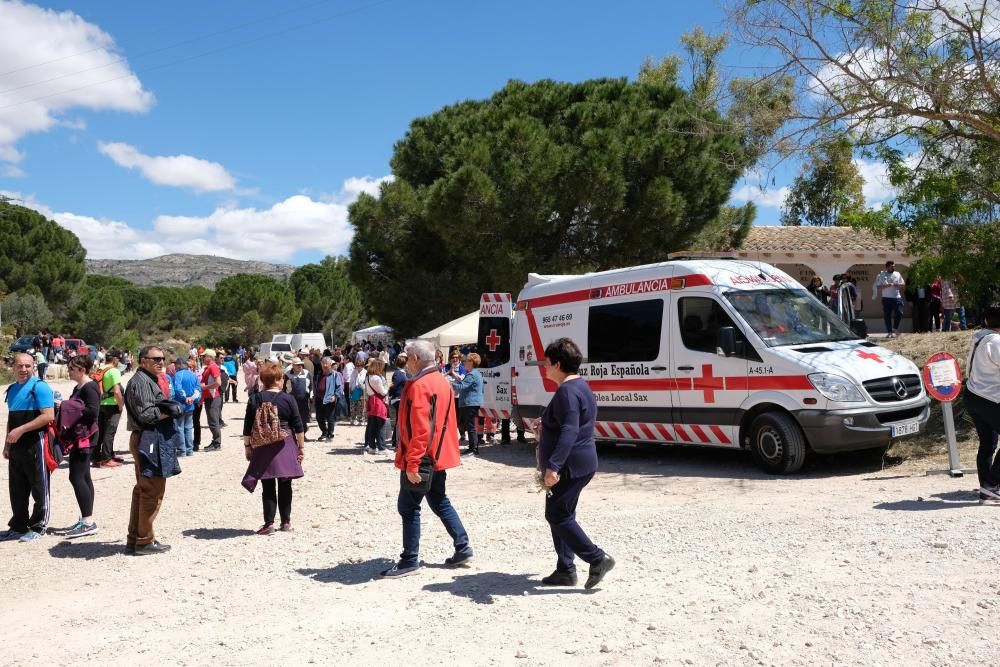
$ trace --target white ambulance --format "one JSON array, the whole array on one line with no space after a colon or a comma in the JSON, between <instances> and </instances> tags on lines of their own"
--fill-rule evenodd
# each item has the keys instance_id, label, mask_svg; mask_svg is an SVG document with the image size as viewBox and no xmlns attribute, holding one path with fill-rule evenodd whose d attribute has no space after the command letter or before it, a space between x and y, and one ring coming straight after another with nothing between
<instances>
[{"instance_id":1,"label":"white ambulance","mask_svg":"<svg viewBox=\"0 0 1000 667\"><path fill-rule=\"evenodd\" d=\"M790 276L768 264L727 257L702 257L686 254L663 263L575 276L531 276L514 305L509 294L488 293L481 296L478 346L486 385L482 415L497 419L512 418L532 427L557 387L544 373L544 349L554 339L567 336L578 344L585 359L580 371L595 393L599 408L595 430L598 441L693 445L749 449L764 470L779 474L793 473L802 467L807 451L830 452L886 447L891 439L920 433L929 418L929 403L917 368L910 360L859 337Z\"/></svg>"}]
</instances>

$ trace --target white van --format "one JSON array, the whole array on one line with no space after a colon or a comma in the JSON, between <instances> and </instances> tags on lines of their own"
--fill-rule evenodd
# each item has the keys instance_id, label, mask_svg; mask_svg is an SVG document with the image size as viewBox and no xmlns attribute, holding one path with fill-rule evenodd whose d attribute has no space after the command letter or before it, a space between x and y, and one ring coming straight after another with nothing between
<instances>
[{"instance_id":1,"label":"white van","mask_svg":"<svg viewBox=\"0 0 1000 667\"><path fill-rule=\"evenodd\" d=\"M296 352L306 347L313 349L317 348L321 350L328 348L324 334L320 333L300 333L291 335L289 342L292 348Z\"/></svg>"},{"instance_id":2,"label":"white van","mask_svg":"<svg viewBox=\"0 0 1000 667\"><path fill-rule=\"evenodd\" d=\"M531 276L513 308L509 294L482 294L478 347L486 383L482 414L496 418L516 417L532 427L557 387L544 373L544 349L551 341L566 336L577 342L585 358L581 371L595 393L599 407L595 435L599 441L661 443L750 449L763 469L778 474L793 473L802 467L807 450L835 452L888 446L891 439L921 432L929 417L929 403L917 367L906 358L861 338L787 274L768 264L731 258L705 258L688 255L664 263L576 276Z\"/></svg>"},{"instance_id":3,"label":"white van","mask_svg":"<svg viewBox=\"0 0 1000 667\"><path fill-rule=\"evenodd\" d=\"M290 345L294 334L274 334L272 338L271 342L284 343L289 343Z\"/></svg>"},{"instance_id":4,"label":"white van","mask_svg":"<svg viewBox=\"0 0 1000 667\"><path fill-rule=\"evenodd\" d=\"M267 342L260 344L256 357L259 360L265 360L271 357L277 358L281 352L288 352L292 349L290 344L286 342Z\"/></svg>"}]
</instances>

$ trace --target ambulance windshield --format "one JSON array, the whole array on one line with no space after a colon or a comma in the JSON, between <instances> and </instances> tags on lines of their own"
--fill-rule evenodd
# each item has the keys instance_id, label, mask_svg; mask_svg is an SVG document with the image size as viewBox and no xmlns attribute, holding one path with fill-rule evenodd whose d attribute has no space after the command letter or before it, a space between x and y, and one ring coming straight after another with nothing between
<instances>
[{"instance_id":1,"label":"ambulance windshield","mask_svg":"<svg viewBox=\"0 0 1000 667\"><path fill-rule=\"evenodd\" d=\"M858 336L828 308L824 306L804 290L773 289L769 290L733 290L726 293L726 298L768 347L838 341L857 340Z\"/></svg>"}]
</instances>

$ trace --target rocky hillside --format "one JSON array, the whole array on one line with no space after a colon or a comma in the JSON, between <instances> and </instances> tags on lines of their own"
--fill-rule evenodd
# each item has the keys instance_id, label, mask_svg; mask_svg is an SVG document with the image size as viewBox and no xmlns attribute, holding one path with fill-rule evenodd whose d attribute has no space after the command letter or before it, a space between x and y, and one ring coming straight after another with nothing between
<instances>
[{"instance_id":1,"label":"rocky hillside","mask_svg":"<svg viewBox=\"0 0 1000 667\"><path fill-rule=\"evenodd\" d=\"M268 275L280 280L286 279L295 268L290 265L282 265L256 261L245 261L207 255L172 254L143 260L111 260L107 259L85 260L88 273L124 278L139 286L159 286L188 287L197 285L212 288L222 279L240 273Z\"/></svg>"}]
</instances>

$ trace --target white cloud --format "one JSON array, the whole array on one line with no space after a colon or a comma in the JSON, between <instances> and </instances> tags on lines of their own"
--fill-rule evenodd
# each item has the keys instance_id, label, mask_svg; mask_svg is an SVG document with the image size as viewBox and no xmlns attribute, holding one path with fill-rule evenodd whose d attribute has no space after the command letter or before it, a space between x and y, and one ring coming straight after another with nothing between
<instances>
[{"instance_id":1,"label":"white cloud","mask_svg":"<svg viewBox=\"0 0 1000 667\"><path fill-rule=\"evenodd\" d=\"M896 189L890 184L886 164L879 162L872 162L862 159L854 158L854 163L864 180L863 193L866 203L870 207L876 204L892 199L896 196Z\"/></svg>"},{"instance_id":2,"label":"white cloud","mask_svg":"<svg viewBox=\"0 0 1000 667\"><path fill-rule=\"evenodd\" d=\"M144 112L152 106L154 98L143 86L119 53L112 37L99 28L70 11L58 12L15 0L0 0L0 25L4 29L0 45L0 161L18 163L24 156L16 147L17 142L28 134L46 131L62 123L80 128L80 120L63 120L60 115L70 108L107 109L131 112Z\"/></svg>"},{"instance_id":3,"label":"white cloud","mask_svg":"<svg viewBox=\"0 0 1000 667\"><path fill-rule=\"evenodd\" d=\"M119 142L99 142L98 150L119 165L129 169L138 169L146 179L157 185L166 185L192 189L199 192L206 192L232 190L236 184L236 180L221 164L186 155L164 156L147 156L133 146Z\"/></svg>"},{"instance_id":4,"label":"white cloud","mask_svg":"<svg viewBox=\"0 0 1000 667\"><path fill-rule=\"evenodd\" d=\"M787 185L776 189L768 188L763 189L759 186L748 183L744 184L732 191L730 197L737 202L744 203L752 201L757 205L761 207L776 208L781 208L790 189Z\"/></svg>"},{"instance_id":5,"label":"white cloud","mask_svg":"<svg viewBox=\"0 0 1000 667\"><path fill-rule=\"evenodd\" d=\"M316 250L329 255L346 254L354 232L348 221L347 208L362 190L359 184L379 183L386 179L351 179L345 180L339 201L323 201L301 194L294 195L265 209L222 206L205 216L157 216L151 229L138 229L124 222L53 210L31 196L12 192L0 192L33 208L74 232L80 239L90 258L140 259L173 253L208 254L234 258L284 262L289 261L299 251Z\"/></svg>"},{"instance_id":6,"label":"white cloud","mask_svg":"<svg viewBox=\"0 0 1000 667\"><path fill-rule=\"evenodd\" d=\"M361 177L351 177L346 179L339 194L334 197L335 200L353 202L362 193L366 193L372 196L378 197L381 184L393 181L393 175L388 175L378 178L373 178L369 176Z\"/></svg>"}]
</instances>

